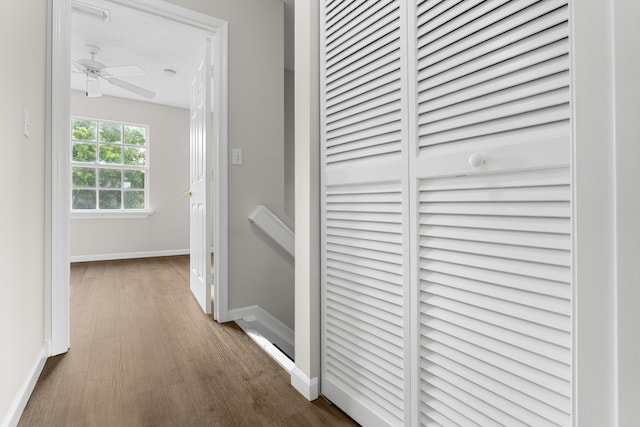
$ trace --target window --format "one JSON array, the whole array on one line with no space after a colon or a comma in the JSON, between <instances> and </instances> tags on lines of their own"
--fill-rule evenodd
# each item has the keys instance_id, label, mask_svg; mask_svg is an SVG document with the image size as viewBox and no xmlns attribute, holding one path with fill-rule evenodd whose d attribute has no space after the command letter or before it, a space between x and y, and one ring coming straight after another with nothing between
<instances>
[{"instance_id":1,"label":"window","mask_svg":"<svg viewBox=\"0 0 640 427\"><path fill-rule=\"evenodd\" d=\"M146 211L148 207L148 135L149 131L148 126L73 117L71 121L71 164L72 180L71 209L73 213L96 212L123 212Z\"/></svg>"}]
</instances>

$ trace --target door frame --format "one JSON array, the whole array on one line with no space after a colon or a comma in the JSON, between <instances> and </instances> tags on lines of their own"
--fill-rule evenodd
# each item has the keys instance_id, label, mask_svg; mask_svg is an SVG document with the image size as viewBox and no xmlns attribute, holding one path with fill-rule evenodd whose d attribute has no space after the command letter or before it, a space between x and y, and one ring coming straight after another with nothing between
<instances>
[{"instance_id":1,"label":"door frame","mask_svg":"<svg viewBox=\"0 0 640 427\"><path fill-rule=\"evenodd\" d=\"M50 0L51 33L48 46L49 86L47 92L47 115L50 133L46 164L51 181L47 193L47 210L48 242L46 250L51 276L50 293L46 292L45 311L46 332L50 356L66 352L70 346L70 233L69 214L70 194L69 164L70 78L71 0ZM214 319L220 322L228 321L228 170L227 166L228 138L228 25L226 21L160 0L108 0L113 3L126 6L138 12L148 13L199 29L211 36L213 44L213 74L214 148L214 192L213 245L216 267L214 271L215 292Z\"/></svg>"}]
</instances>

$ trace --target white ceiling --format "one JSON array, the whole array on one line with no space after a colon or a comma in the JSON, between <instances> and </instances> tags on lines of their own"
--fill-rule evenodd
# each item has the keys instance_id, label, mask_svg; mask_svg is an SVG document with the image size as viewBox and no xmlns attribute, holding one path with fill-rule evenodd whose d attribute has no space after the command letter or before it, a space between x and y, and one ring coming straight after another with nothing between
<instances>
[{"instance_id":1,"label":"white ceiling","mask_svg":"<svg viewBox=\"0 0 640 427\"><path fill-rule=\"evenodd\" d=\"M146 76L126 77L119 77L120 79L156 92L156 96L149 100L113 85L104 80L100 81L103 94L185 108L189 108L190 85L204 48L205 34L194 28L152 15L138 12L124 6L103 0L82 0L82 4L94 5L109 11L110 19L106 22L89 15L72 12L71 57L72 61L90 57L86 45L95 45L102 50L94 59L110 67L132 65L137 65L145 70ZM71 73L71 89L85 91L85 74ZM177 72L173 77L165 74L164 69L172 69Z\"/></svg>"},{"instance_id":2,"label":"white ceiling","mask_svg":"<svg viewBox=\"0 0 640 427\"><path fill-rule=\"evenodd\" d=\"M117 78L155 92L157 96L150 100L115 86L101 79L100 85L104 95L126 98L185 108L189 108L190 84L204 48L204 33L194 28L159 17L135 11L125 6L105 0L80 0L76 3L98 7L109 11L110 18L106 23L96 17L74 11L72 15L71 56L72 61L90 57L86 45L94 45L102 50L94 59L110 67L132 65L138 65L145 70L147 76L127 77ZM285 11L285 67L293 70L293 8L294 0L283 0ZM86 83L84 74L71 73L71 89L85 91ZM167 76L163 70L172 69L177 72L173 77Z\"/></svg>"}]
</instances>

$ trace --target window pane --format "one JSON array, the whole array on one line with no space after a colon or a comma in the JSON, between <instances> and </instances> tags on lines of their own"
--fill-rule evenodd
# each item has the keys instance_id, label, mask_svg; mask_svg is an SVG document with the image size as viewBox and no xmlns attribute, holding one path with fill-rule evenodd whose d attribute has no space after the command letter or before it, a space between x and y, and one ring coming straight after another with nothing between
<instances>
[{"instance_id":1,"label":"window pane","mask_svg":"<svg viewBox=\"0 0 640 427\"><path fill-rule=\"evenodd\" d=\"M124 126L125 143L133 145L144 145L146 141L146 130L144 127L130 126Z\"/></svg>"},{"instance_id":2,"label":"window pane","mask_svg":"<svg viewBox=\"0 0 640 427\"><path fill-rule=\"evenodd\" d=\"M146 161L145 157L146 153L144 148L139 148L141 149L136 148L124 147L124 164L129 165L144 166Z\"/></svg>"},{"instance_id":3,"label":"window pane","mask_svg":"<svg viewBox=\"0 0 640 427\"><path fill-rule=\"evenodd\" d=\"M72 119L72 138L77 140L96 141L96 122L88 120L80 119Z\"/></svg>"},{"instance_id":4,"label":"window pane","mask_svg":"<svg viewBox=\"0 0 640 427\"><path fill-rule=\"evenodd\" d=\"M121 209L121 191L117 190L116 191L112 190L100 190L99 193L99 209Z\"/></svg>"},{"instance_id":5,"label":"window pane","mask_svg":"<svg viewBox=\"0 0 640 427\"><path fill-rule=\"evenodd\" d=\"M122 143L122 129L120 124L116 123L100 122L100 131L99 133L101 142L118 143Z\"/></svg>"},{"instance_id":6,"label":"window pane","mask_svg":"<svg viewBox=\"0 0 640 427\"><path fill-rule=\"evenodd\" d=\"M95 187L96 181L96 170L93 168L84 168L72 167L72 181L73 187Z\"/></svg>"},{"instance_id":7,"label":"window pane","mask_svg":"<svg viewBox=\"0 0 640 427\"><path fill-rule=\"evenodd\" d=\"M96 159L96 145L93 143L74 143L72 149L72 160L80 162L94 162Z\"/></svg>"},{"instance_id":8,"label":"window pane","mask_svg":"<svg viewBox=\"0 0 640 427\"><path fill-rule=\"evenodd\" d=\"M140 171L124 170L124 187L125 189L129 188L134 189L144 189L144 171Z\"/></svg>"},{"instance_id":9,"label":"window pane","mask_svg":"<svg viewBox=\"0 0 640 427\"><path fill-rule=\"evenodd\" d=\"M122 180L121 174L121 170L117 169L99 169L99 186L102 188L120 188Z\"/></svg>"},{"instance_id":10,"label":"window pane","mask_svg":"<svg viewBox=\"0 0 640 427\"><path fill-rule=\"evenodd\" d=\"M106 163L115 164L121 164L122 160L121 145L100 145L100 160Z\"/></svg>"},{"instance_id":11,"label":"window pane","mask_svg":"<svg viewBox=\"0 0 640 427\"><path fill-rule=\"evenodd\" d=\"M124 209L144 209L144 191L124 191Z\"/></svg>"},{"instance_id":12,"label":"window pane","mask_svg":"<svg viewBox=\"0 0 640 427\"><path fill-rule=\"evenodd\" d=\"M72 190L72 209L96 209L96 190Z\"/></svg>"}]
</instances>

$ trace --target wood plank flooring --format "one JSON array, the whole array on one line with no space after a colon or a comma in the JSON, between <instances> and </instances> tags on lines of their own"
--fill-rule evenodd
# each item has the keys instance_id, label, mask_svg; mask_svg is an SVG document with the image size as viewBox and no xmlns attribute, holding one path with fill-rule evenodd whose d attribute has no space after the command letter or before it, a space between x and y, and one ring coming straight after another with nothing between
<instances>
[{"instance_id":1,"label":"wood plank flooring","mask_svg":"<svg viewBox=\"0 0 640 427\"><path fill-rule=\"evenodd\" d=\"M357 425L337 408L321 398L309 403L290 386L290 376L233 323L220 325L202 313L190 292L188 282L188 256L134 260L124 260L73 264L71 268L71 350L66 354L49 359L20 421L19 427L42 426L338 426Z\"/></svg>"}]
</instances>

